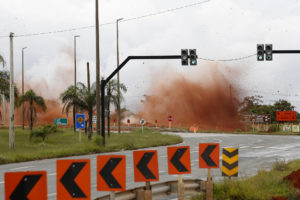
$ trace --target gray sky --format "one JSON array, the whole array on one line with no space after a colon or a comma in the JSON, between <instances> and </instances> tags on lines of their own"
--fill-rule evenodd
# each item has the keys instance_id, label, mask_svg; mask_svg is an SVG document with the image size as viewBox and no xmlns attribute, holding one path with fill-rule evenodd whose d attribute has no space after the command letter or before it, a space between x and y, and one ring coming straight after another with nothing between
<instances>
[{"instance_id":1,"label":"gray sky","mask_svg":"<svg viewBox=\"0 0 300 200\"><path fill-rule=\"evenodd\" d=\"M274 49L300 49L300 4L298 0L211 0L204 3L178 10L135 20L124 21L119 24L120 34L120 61L124 60L128 55L141 55L180 54L180 48L196 48L199 57L214 59L226 59L242 57L256 53L256 43L272 43ZM31 85L40 86L40 93L49 98L56 98L57 94L73 83L73 35L81 35L77 40L78 76L79 81L86 82L86 62L90 61L92 81L95 81L95 29L91 27L86 29L60 33L32 36L16 37L14 41L15 76L17 81L21 79L21 49L25 46L29 47L25 51L25 80ZM55 31L94 25L94 0L0 0L0 36L7 36L10 32L14 32L16 36L26 34ZM300 55L274 55L272 62L257 62L255 56L248 59L225 63L233 68L244 69L241 75L235 78L250 95L259 94L264 96L266 104L283 97L289 100L300 110L300 80L298 76L300 72ZM126 96L126 105L135 111L142 95L147 93L153 72L163 67L171 67L176 71L187 75L196 73L205 76L205 71L200 71L207 62L199 60L198 66L190 67L182 66L179 61L131 61L121 73L121 81L127 85L129 90ZM128 19L196 3L202 1L192 0L99 0L100 16L100 24L114 22L118 18ZM100 26L101 64L101 75L107 76L116 66L116 24ZM9 62L9 39L5 37L0 37L0 53Z\"/></svg>"}]
</instances>

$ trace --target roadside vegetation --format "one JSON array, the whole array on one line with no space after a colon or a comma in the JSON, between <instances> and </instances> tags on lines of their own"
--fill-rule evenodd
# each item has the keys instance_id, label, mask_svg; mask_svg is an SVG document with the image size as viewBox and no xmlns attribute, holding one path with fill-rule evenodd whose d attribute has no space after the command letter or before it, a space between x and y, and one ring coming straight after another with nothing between
<instances>
[{"instance_id":1,"label":"roadside vegetation","mask_svg":"<svg viewBox=\"0 0 300 200\"><path fill-rule=\"evenodd\" d=\"M111 152L136 149L141 148L159 146L179 143L183 140L177 136L165 135L151 131L150 129L144 128L143 135L141 129L136 129L129 133L124 133L120 134L112 133L110 137L107 137L105 148L102 144L102 137L96 135L90 141L84 133L82 133L82 140L80 144L79 139L79 132L74 133L72 129L58 129L54 126L46 126L33 129L32 133L28 130L16 129L15 133L15 151L9 151L8 140L8 129L0 129L0 164L20 162L43 159L79 155L107 152Z\"/></svg>"},{"instance_id":2,"label":"roadside vegetation","mask_svg":"<svg viewBox=\"0 0 300 200\"><path fill-rule=\"evenodd\" d=\"M279 161L275 162L271 171L260 170L257 175L249 178L232 179L230 182L226 177L222 182L215 183L213 190L214 200L270 200L276 196L285 197L286 199L293 200L300 199L300 190L293 187L289 181L283 179L292 172L296 170L300 169L300 160L298 160L287 163L283 161ZM204 200L206 195L202 194L203 195L193 196L192 199L195 200Z\"/></svg>"}]
</instances>

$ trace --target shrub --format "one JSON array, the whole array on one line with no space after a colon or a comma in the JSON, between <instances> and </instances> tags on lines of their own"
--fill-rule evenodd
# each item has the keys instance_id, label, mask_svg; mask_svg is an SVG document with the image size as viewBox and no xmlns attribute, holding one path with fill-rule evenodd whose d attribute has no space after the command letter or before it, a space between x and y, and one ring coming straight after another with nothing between
<instances>
[{"instance_id":1,"label":"shrub","mask_svg":"<svg viewBox=\"0 0 300 200\"><path fill-rule=\"evenodd\" d=\"M272 165L273 170L280 171L285 171L289 169L288 163L287 163L284 161L279 161L277 160L273 165L273 167Z\"/></svg>"},{"instance_id":2,"label":"shrub","mask_svg":"<svg viewBox=\"0 0 300 200\"><path fill-rule=\"evenodd\" d=\"M53 125L46 125L44 126L43 126L37 130L32 131L30 135L30 141L33 137L37 138L41 138L44 142L45 140L49 134L57 132L57 126Z\"/></svg>"},{"instance_id":3,"label":"shrub","mask_svg":"<svg viewBox=\"0 0 300 200\"><path fill-rule=\"evenodd\" d=\"M102 146L102 137L100 136L96 136L95 143L96 145L101 146Z\"/></svg>"}]
</instances>

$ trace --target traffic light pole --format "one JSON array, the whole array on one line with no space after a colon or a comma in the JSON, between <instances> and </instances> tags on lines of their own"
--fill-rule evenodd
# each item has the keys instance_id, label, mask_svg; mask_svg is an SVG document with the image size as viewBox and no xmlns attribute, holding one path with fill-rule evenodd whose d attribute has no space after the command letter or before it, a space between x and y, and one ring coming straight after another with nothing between
<instances>
[{"instance_id":1,"label":"traffic light pole","mask_svg":"<svg viewBox=\"0 0 300 200\"><path fill-rule=\"evenodd\" d=\"M102 128L101 132L103 140L103 145L105 145L105 108L104 104L105 94L105 87L108 82L131 60L143 60L168 59L181 59L181 55L160 55L158 56L130 56L125 59L107 78L101 80L101 130Z\"/></svg>"}]
</instances>

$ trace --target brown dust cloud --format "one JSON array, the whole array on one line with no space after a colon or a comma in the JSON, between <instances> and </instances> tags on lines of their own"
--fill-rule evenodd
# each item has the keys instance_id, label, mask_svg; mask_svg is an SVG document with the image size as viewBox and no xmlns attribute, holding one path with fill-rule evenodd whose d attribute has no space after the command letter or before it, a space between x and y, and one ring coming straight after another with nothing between
<instances>
[{"instance_id":1,"label":"brown dust cloud","mask_svg":"<svg viewBox=\"0 0 300 200\"><path fill-rule=\"evenodd\" d=\"M173 118L172 126L185 127L196 126L204 130L219 130L228 131L243 128L238 110L240 104L238 99L241 95L241 91L238 83L234 82L235 78L241 73L228 66L218 66L218 64L206 64L201 71L191 72L184 74L175 71L169 68L157 72L152 81L151 88L139 115L144 118L153 123L156 119L159 124L169 125L167 118L170 114Z\"/></svg>"}]
</instances>

